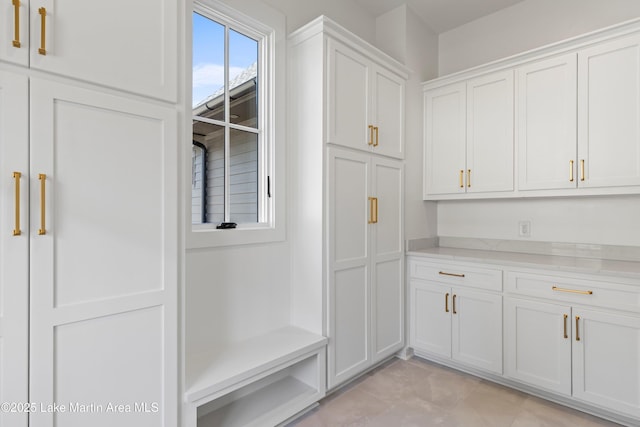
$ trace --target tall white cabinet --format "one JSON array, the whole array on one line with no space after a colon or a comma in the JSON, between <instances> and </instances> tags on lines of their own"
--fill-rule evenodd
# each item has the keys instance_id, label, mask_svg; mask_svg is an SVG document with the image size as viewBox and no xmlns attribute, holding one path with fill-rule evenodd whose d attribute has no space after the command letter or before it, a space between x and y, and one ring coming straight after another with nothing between
<instances>
[{"instance_id":1,"label":"tall white cabinet","mask_svg":"<svg viewBox=\"0 0 640 427\"><path fill-rule=\"evenodd\" d=\"M0 38L0 171L2 206L0 210L0 266L1 308L0 399L4 402L38 405L0 414L0 426L169 426L177 424L178 383L177 330L178 235L178 202L176 42L177 24L178 1L143 1L132 7L124 1L89 5L81 1L53 2L18 1L0 11L4 22L12 22L21 40Z\"/></svg>"},{"instance_id":2,"label":"tall white cabinet","mask_svg":"<svg viewBox=\"0 0 640 427\"><path fill-rule=\"evenodd\" d=\"M290 35L290 74L292 78L290 96L291 111L290 130L292 199L295 206L292 220L293 268L293 324L328 337L327 362L327 387L332 389L400 350L404 343L403 190L404 90L407 74L403 66L323 16Z\"/></svg>"}]
</instances>

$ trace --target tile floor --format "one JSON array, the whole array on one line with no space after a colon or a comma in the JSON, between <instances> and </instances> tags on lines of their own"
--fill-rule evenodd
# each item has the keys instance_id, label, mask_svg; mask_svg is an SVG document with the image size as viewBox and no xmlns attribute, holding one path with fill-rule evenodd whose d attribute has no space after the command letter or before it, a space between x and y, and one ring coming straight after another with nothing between
<instances>
[{"instance_id":1,"label":"tile floor","mask_svg":"<svg viewBox=\"0 0 640 427\"><path fill-rule=\"evenodd\" d=\"M394 359L320 402L320 406L286 427L338 427L355 426L378 427L418 427L427 426L472 427L578 427L615 426L619 425L490 382L417 358L406 361Z\"/></svg>"}]
</instances>

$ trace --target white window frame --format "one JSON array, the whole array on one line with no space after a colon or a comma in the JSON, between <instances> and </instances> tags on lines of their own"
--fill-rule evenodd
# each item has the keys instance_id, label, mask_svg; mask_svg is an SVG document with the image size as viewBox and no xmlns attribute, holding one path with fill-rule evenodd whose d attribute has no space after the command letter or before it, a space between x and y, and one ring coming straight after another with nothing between
<instances>
[{"instance_id":1,"label":"white window frame","mask_svg":"<svg viewBox=\"0 0 640 427\"><path fill-rule=\"evenodd\" d=\"M185 168L190 178L191 172L192 108L192 16L193 12L198 13L249 37L259 41L258 62L258 173L258 223L238 224L238 228L221 230L216 229L216 224L192 224L191 207L191 178L188 179L189 191L185 191L187 197L185 218L187 223L186 242L188 249L271 242L284 240L284 189L283 185L284 173L284 147L282 129L276 129L276 67L282 63L281 74L284 74L284 61L278 58L284 55L276 55L276 30L216 0L202 0L193 3L193 8L187 20L187 42L185 95L186 129L189 133L185 147L189 154L185 154ZM248 129L243 125L224 124L227 137L231 128L256 133L256 129ZM204 122L220 125L216 120L205 119ZM229 171L225 167L225 185L227 185ZM228 207L228 193L224 200ZM267 190L267 176L270 186ZM228 105L225 105L226 110L228 115ZM225 54L225 62L229 61ZM271 197L267 197L268 189ZM224 84L228 84L227 77Z\"/></svg>"}]
</instances>

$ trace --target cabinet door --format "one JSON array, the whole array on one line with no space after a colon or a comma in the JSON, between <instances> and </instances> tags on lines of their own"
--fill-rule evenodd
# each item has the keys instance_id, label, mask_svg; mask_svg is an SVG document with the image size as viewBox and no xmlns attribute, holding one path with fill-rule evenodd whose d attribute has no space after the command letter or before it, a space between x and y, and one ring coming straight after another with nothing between
<instances>
[{"instance_id":1,"label":"cabinet door","mask_svg":"<svg viewBox=\"0 0 640 427\"><path fill-rule=\"evenodd\" d=\"M83 0L32 0L31 5L30 24L31 34L30 63L33 68L170 101L175 101L177 97L177 71L178 65L177 46L178 2L174 0L115 0L94 2ZM43 31L45 55L41 54Z\"/></svg>"},{"instance_id":2,"label":"cabinet door","mask_svg":"<svg viewBox=\"0 0 640 427\"><path fill-rule=\"evenodd\" d=\"M415 350L428 352L447 358L451 358L451 291L449 287L435 282L427 282L414 279L410 281L410 345Z\"/></svg>"},{"instance_id":3,"label":"cabinet door","mask_svg":"<svg viewBox=\"0 0 640 427\"><path fill-rule=\"evenodd\" d=\"M517 70L517 120L519 183L519 190L530 190L572 188L576 188L576 114L576 53L534 63Z\"/></svg>"},{"instance_id":4,"label":"cabinet door","mask_svg":"<svg viewBox=\"0 0 640 427\"><path fill-rule=\"evenodd\" d=\"M375 135L369 129L369 112L370 105L369 92L369 77L371 64L366 58L344 45L330 38L328 42L327 85L328 89L327 98L327 142L357 149L369 151Z\"/></svg>"},{"instance_id":5,"label":"cabinet door","mask_svg":"<svg viewBox=\"0 0 640 427\"><path fill-rule=\"evenodd\" d=\"M615 314L575 308L573 312L573 397L622 413L638 418L640 413L640 318Z\"/></svg>"},{"instance_id":6,"label":"cabinet door","mask_svg":"<svg viewBox=\"0 0 640 427\"><path fill-rule=\"evenodd\" d=\"M571 395L571 307L559 305L508 297L505 301L505 330L506 356L505 371L506 375L519 381L559 393L567 395Z\"/></svg>"},{"instance_id":7,"label":"cabinet door","mask_svg":"<svg viewBox=\"0 0 640 427\"><path fill-rule=\"evenodd\" d=\"M599 187L640 185L640 36L633 36L596 46L578 53L579 109L578 161L580 162L580 187Z\"/></svg>"},{"instance_id":8,"label":"cabinet door","mask_svg":"<svg viewBox=\"0 0 640 427\"><path fill-rule=\"evenodd\" d=\"M502 296L460 288L452 288L452 358L457 361L502 375Z\"/></svg>"},{"instance_id":9,"label":"cabinet door","mask_svg":"<svg viewBox=\"0 0 640 427\"><path fill-rule=\"evenodd\" d=\"M3 6L0 10L0 15L4 24L2 31L0 31L0 60L15 63L24 66L28 66L29 50L29 0L12 0L3 2Z\"/></svg>"},{"instance_id":10,"label":"cabinet door","mask_svg":"<svg viewBox=\"0 0 640 427\"><path fill-rule=\"evenodd\" d=\"M466 131L466 85L462 83L435 89L424 94L425 125L425 167L424 167L426 195L465 193L464 175L465 171Z\"/></svg>"},{"instance_id":11,"label":"cabinet door","mask_svg":"<svg viewBox=\"0 0 640 427\"><path fill-rule=\"evenodd\" d=\"M363 371L370 365L370 292L369 233L368 229L370 188L369 184L370 164L369 155L332 148L328 150L328 191L327 195L328 235L327 247L328 251L328 322L329 326L328 365L328 387L332 388Z\"/></svg>"},{"instance_id":12,"label":"cabinet door","mask_svg":"<svg viewBox=\"0 0 640 427\"><path fill-rule=\"evenodd\" d=\"M380 67L372 67L373 72L371 93L373 102L371 124L378 128L374 141L374 153L399 158L404 158L404 129L405 83L402 78Z\"/></svg>"},{"instance_id":13,"label":"cabinet door","mask_svg":"<svg viewBox=\"0 0 640 427\"><path fill-rule=\"evenodd\" d=\"M401 349L404 342L404 291L403 222L403 163L399 161L374 157L372 162L373 194L377 201L374 206L377 221L370 225L372 248L372 328L373 362L380 361Z\"/></svg>"},{"instance_id":14,"label":"cabinet door","mask_svg":"<svg viewBox=\"0 0 640 427\"><path fill-rule=\"evenodd\" d=\"M467 192L474 193L506 191L514 191L514 94L513 71L509 70L472 80L467 83L467 153L466 157L467 171Z\"/></svg>"},{"instance_id":15,"label":"cabinet door","mask_svg":"<svg viewBox=\"0 0 640 427\"><path fill-rule=\"evenodd\" d=\"M97 411L38 412L30 414L30 427L61 425L68 427L95 426L152 427L177 424L177 225L177 124L174 109L32 78L30 91L31 175L31 212L30 277L31 283L30 400L47 405L54 403L108 406L109 402L130 405L131 412Z\"/></svg>"},{"instance_id":16,"label":"cabinet door","mask_svg":"<svg viewBox=\"0 0 640 427\"><path fill-rule=\"evenodd\" d=\"M1 344L0 359L0 402L28 403L28 298L29 294L28 271L28 243L29 239L28 202L29 189L28 140L28 82L26 77L6 72L0 70L0 180L2 200L0 204L0 340ZM2 410L0 414L0 426L27 427L27 412L9 412Z\"/></svg>"}]
</instances>

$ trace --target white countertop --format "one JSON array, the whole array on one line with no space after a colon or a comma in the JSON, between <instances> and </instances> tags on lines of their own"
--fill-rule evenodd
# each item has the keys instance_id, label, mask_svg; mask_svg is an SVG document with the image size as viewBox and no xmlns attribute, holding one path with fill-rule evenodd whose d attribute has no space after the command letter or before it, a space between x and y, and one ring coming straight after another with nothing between
<instances>
[{"instance_id":1,"label":"white countertop","mask_svg":"<svg viewBox=\"0 0 640 427\"><path fill-rule=\"evenodd\" d=\"M624 277L636 280L640 286L640 262L564 256L531 254L515 252L506 252L487 250L452 248L444 247L436 247L407 252L407 256L421 256L435 259L464 262L474 262L497 265L508 267L543 268L548 270L563 271L579 273L607 275L619 277Z\"/></svg>"}]
</instances>

